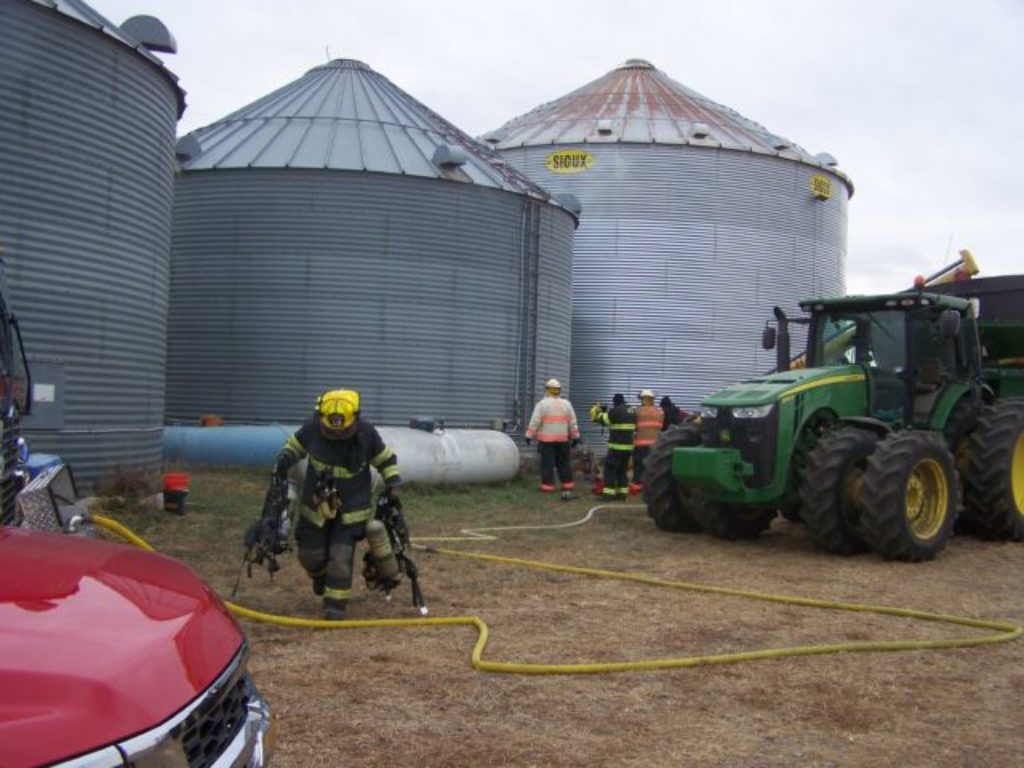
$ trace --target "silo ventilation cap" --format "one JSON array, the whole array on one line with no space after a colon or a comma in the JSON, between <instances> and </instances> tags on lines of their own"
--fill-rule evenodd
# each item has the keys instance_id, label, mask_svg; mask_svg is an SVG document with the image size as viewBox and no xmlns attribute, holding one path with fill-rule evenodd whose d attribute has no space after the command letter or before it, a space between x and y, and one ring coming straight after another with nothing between
<instances>
[{"instance_id":1,"label":"silo ventilation cap","mask_svg":"<svg viewBox=\"0 0 1024 768\"><path fill-rule=\"evenodd\" d=\"M192 134L187 134L178 140L175 147L175 153L178 160L183 163L188 162L202 153L201 145Z\"/></svg>"},{"instance_id":2,"label":"silo ventilation cap","mask_svg":"<svg viewBox=\"0 0 1024 768\"><path fill-rule=\"evenodd\" d=\"M603 135L610 135L613 130L612 120L607 118L602 118L597 120L596 127L598 134Z\"/></svg>"},{"instance_id":3,"label":"silo ventilation cap","mask_svg":"<svg viewBox=\"0 0 1024 768\"><path fill-rule=\"evenodd\" d=\"M432 157L432 162L438 166L459 166L464 165L467 161L467 157L464 151L460 148L446 144L442 144L437 147Z\"/></svg>"},{"instance_id":4,"label":"silo ventilation cap","mask_svg":"<svg viewBox=\"0 0 1024 768\"><path fill-rule=\"evenodd\" d=\"M829 153L825 152L822 152L815 155L815 160L816 160L823 165L831 167L836 167L838 163L837 159Z\"/></svg>"},{"instance_id":5,"label":"silo ventilation cap","mask_svg":"<svg viewBox=\"0 0 1024 768\"><path fill-rule=\"evenodd\" d=\"M120 26L122 32L136 41L149 51L177 54L177 47L176 40L162 21L154 16L146 15L136 15L124 21Z\"/></svg>"},{"instance_id":6,"label":"silo ventilation cap","mask_svg":"<svg viewBox=\"0 0 1024 768\"><path fill-rule=\"evenodd\" d=\"M582 211L582 205L578 197L571 193L562 193L553 196L554 200L563 206L569 212L575 216L578 217Z\"/></svg>"},{"instance_id":7,"label":"silo ventilation cap","mask_svg":"<svg viewBox=\"0 0 1024 768\"><path fill-rule=\"evenodd\" d=\"M792 148L792 142L784 138L779 137L775 137L773 144L773 148L778 151L781 152Z\"/></svg>"},{"instance_id":8,"label":"silo ventilation cap","mask_svg":"<svg viewBox=\"0 0 1024 768\"><path fill-rule=\"evenodd\" d=\"M690 132L691 138L703 140L708 138L710 134L710 129L708 125L704 123L698 122L692 125Z\"/></svg>"}]
</instances>

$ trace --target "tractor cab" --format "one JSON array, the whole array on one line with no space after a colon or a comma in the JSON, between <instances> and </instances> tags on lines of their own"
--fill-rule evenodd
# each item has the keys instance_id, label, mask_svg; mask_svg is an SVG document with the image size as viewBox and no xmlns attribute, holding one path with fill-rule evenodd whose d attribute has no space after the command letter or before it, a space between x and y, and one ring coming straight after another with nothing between
<instances>
[{"instance_id":1,"label":"tractor cab","mask_svg":"<svg viewBox=\"0 0 1024 768\"><path fill-rule=\"evenodd\" d=\"M971 302L959 298L914 292L880 297L853 297L803 302L800 307L810 315L805 359L808 368L823 368L858 365L865 373L868 390L868 416L890 424L927 428L943 422L949 410L967 391L976 391L981 379L976 326Z\"/></svg>"}]
</instances>

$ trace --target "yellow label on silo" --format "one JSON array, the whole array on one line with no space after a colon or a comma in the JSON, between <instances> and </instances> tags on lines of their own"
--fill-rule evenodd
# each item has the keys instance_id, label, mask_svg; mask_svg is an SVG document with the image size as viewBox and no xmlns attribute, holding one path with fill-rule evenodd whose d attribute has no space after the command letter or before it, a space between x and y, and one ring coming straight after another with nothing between
<instances>
[{"instance_id":1,"label":"yellow label on silo","mask_svg":"<svg viewBox=\"0 0 1024 768\"><path fill-rule=\"evenodd\" d=\"M817 174L810 177L810 189L813 196L818 199L822 200L826 200L831 198L833 194L832 184L830 179L823 175Z\"/></svg>"},{"instance_id":2,"label":"yellow label on silo","mask_svg":"<svg viewBox=\"0 0 1024 768\"><path fill-rule=\"evenodd\" d=\"M567 149L550 153L547 157L545 163L547 169L553 173L568 174L577 173L585 171L593 166L595 162L595 158L590 152L578 149Z\"/></svg>"}]
</instances>

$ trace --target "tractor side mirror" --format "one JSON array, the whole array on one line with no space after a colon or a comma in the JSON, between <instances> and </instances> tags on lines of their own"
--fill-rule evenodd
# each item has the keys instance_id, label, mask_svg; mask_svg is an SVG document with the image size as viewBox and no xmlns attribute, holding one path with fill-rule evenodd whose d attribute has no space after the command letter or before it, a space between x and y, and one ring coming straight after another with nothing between
<instances>
[{"instance_id":1,"label":"tractor side mirror","mask_svg":"<svg viewBox=\"0 0 1024 768\"><path fill-rule=\"evenodd\" d=\"M772 326L766 325L762 333L761 345L763 349L770 350L775 348L777 337L776 329Z\"/></svg>"},{"instance_id":2,"label":"tractor side mirror","mask_svg":"<svg viewBox=\"0 0 1024 768\"><path fill-rule=\"evenodd\" d=\"M940 316L939 321L939 330L942 337L947 339L959 337L961 322L961 316L956 310L944 310Z\"/></svg>"}]
</instances>

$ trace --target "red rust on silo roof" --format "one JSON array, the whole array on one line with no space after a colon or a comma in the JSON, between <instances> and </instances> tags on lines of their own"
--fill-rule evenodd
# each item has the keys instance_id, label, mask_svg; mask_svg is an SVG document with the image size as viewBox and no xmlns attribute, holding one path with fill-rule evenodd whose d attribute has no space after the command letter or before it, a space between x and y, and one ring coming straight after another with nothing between
<instances>
[{"instance_id":1,"label":"red rust on silo roof","mask_svg":"<svg viewBox=\"0 0 1024 768\"><path fill-rule=\"evenodd\" d=\"M488 136L498 139L495 145L498 149L528 145L612 141L687 144L697 123L707 127L707 141L724 147L750 149L774 153L781 139L762 126L680 84L645 60L631 59L601 77L561 97L510 121ZM795 153L807 156L805 151L787 141ZM606 128L599 132L599 124Z\"/></svg>"}]
</instances>

